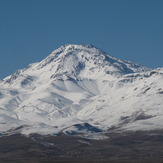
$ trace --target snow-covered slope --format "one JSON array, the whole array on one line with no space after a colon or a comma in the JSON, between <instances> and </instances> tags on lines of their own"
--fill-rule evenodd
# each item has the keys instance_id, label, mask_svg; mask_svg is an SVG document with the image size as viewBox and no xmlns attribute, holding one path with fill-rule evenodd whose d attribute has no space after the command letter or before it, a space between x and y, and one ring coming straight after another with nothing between
<instances>
[{"instance_id":1,"label":"snow-covered slope","mask_svg":"<svg viewBox=\"0 0 163 163\"><path fill-rule=\"evenodd\" d=\"M54 51L46 58L40 62L29 65L28 68L20 70L0 81L0 131L2 134L7 133L19 132L25 134L35 133L44 134L56 134L62 132L68 134L82 134L106 132L111 129L140 130L158 129L163 128L162 122L163 118L163 68L152 70L131 62L121 60L111 56L91 45L65 45Z\"/></svg>"}]
</instances>

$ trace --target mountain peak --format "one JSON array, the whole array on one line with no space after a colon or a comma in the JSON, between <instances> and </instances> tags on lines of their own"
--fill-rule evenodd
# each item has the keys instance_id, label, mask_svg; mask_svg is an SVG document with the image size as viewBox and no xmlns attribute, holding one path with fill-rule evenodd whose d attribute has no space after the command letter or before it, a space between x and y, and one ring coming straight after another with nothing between
<instances>
[{"instance_id":1,"label":"mountain peak","mask_svg":"<svg viewBox=\"0 0 163 163\"><path fill-rule=\"evenodd\" d=\"M90 44L83 44L79 45L75 44L65 44L67 45L63 45L57 49L53 51L50 55L51 56L60 54L64 52L80 51L94 51L95 54L98 50L99 52L102 51L98 48Z\"/></svg>"},{"instance_id":2,"label":"mountain peak","mask_svg":"<svg viewBox=\"0 0 163 163\"><path fill-rule=\"evenodd\" d=\"M66 74L70 76L79 75L80 77L91 78L103 77L114 76L121 76L121 75L130 73L147 71L148 69L138 64L137 64L130 62L121 60L117 58L111 56L99 49L92 45L87 44L85 45L79 45L70 44L62 46L61 47L55 50L46 58L41 62L39 63L38 68L41 69L50 65L50 67L56 67L56 65L58 65L53 76L59 76L65 74Z\"/></svg>"},{"instance_id":3,"label":"mountain peak","mask_svg":"<svg viewBox=\"0 0 163 163\"><path fill-rule=\"evenodd\" d=\"M91 44L66 44L64 45L63 45L59 48L66 49L72 49L70 50L75 49L89 48L93 48L100 49L95 46Z\"/></svg>"},{"instance_id":4,"label":"mountain peak","mask_svg":"<svg viewBox=\"0 0 163 163\"><path fill-rule=\"evenodd\" d=\"M75 79L82 78L97 79L106 80L123 76L124 74L137 73L142 72L150 70L149 69L138 64L137 64L127 61L122 60L111 56L99 49L92 45L81 45L67 44L69 45L64 45L59 48L55 50L48 56L43 60L41 62L32 64L26 69L20 70L5 79L6 82L9 83L17 79L17 77L26 76L31 76L31 73L34 78L35 78L43 76L42 79L46 74L46 80L57 78L62 78L66 75L67 76Z\"/></svg>"}]
</instances>

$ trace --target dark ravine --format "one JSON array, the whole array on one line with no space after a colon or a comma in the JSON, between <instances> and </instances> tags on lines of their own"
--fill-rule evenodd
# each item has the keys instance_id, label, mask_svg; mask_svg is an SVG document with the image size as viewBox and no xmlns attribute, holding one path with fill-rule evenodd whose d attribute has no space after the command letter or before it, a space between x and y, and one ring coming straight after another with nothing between
<instances>
[{"instance_id":1,"label":"dark ravine","mask_svg":"<svg viewBox=\"0 0 163 163\"><path fill-rule=\"evenodd\" d=\"M22 163L55 162L90 162L94 163L98 162L121 163L159 163L163 162L163 130L145 132L141 131L134 132L112 133L108 133L109 138L102 140L90 140L79 137L62 135L56 136L44 136L33 134L28 137L18 134L7 136L0 137L0 162L3 163L18 163L16 162Z\"/></svg>"}]
</instances>

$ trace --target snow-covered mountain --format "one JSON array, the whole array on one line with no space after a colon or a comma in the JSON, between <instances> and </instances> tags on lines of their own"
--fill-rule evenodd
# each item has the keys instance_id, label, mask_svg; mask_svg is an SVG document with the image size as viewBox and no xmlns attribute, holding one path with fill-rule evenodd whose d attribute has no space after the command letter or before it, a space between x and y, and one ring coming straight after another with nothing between
<instances>
[{"instance_id":1,"label":"snow-covered mountain","mask_svg":"<svg viewBox=\"0 0 163 163\"><path fill-rule=\"evenodd\" d=\"M37 133L46 135L47 134L56 134L60 133L71 134L85 134L98 133L99 135L112 129L125 130L142 130L163 129L163 68L153 70L131 62L121 60L111 56L91 45L65 45L52 52L51 54L39 63L30 64L28 68L20 70L0 81L0 134L19 132L23 134Z\"/></svg>"}]
</instances>

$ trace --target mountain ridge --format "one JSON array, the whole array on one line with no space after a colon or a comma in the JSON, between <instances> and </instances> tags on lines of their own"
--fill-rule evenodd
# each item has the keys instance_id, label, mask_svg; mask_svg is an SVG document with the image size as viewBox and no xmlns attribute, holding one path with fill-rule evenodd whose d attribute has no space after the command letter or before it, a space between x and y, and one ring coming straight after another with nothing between
<instances>
[{"instance_id":1,"label":"mountain ridge","mask_svg":"<svg viewBox=\"0 0 163 163\"><path fill-rule=\"evenodd\" d=\"M58 73L59 69L61 71L60 74L66 74L66 73L71 76L72 74L70 73L74 72L78 74L76 75L79 75L77 71L80 70L84 69L86 67L90 68L86 71L99 71L99 69L105 69L102 67L106 67L103 74L107 73L113 75L119 75L127 73L142 72L150 70L149 68L146 68L138 64L135 64L131 62L118 59L109 55L101 50L102 49L98 49L92 45L75 45L67 44L69 45L62 46L56 50L55 50L48 56L40 62L31 64L25 69L22 69L17 71L13 74L13 78L17 78L15 77L20 74L20 73L32 68L32 71L37 71L46 66L50 65L50 67L46 70L50 71L54 71L54 74ZM54 64L57 62L59 62L58 66L56 68ZM88 78L90 78L90 74L89 73ZM65 71L61 70L64 69L67 71ZM93 72L91 73L95 73L97 72ZM87 62L89 61L90 63ZM87 65L85 64L88 63ZM65 72L68 71L70 72Z\"/></svg>"},{"instance_id":2,"label":"mountain ridge","mask_svg":"<svg viewBox=\"0 0 163 163\"><path fill-rule=\"evenodd\" d=\"M163 113L161 109L162 105L163 87L162 83L163 77L163 67L153 70L131 62L121 60L111 56L92 45L73 45L69 44L61 47L55 50L48 56L40 62L31 64L26 68L18 71L2 80L0 84L0 130L1 134L18 132L24 134L38 133L43 135L50 134L57 134L61 132L67 134L73 133L81 135L89 135L94 138L105 138L105 132L113 128L120 130L146 130L159 128L163 128L161 121L163 120ZM95 131L102 131L99 133L95 134Z\"/></svg>"}]
</instances>

